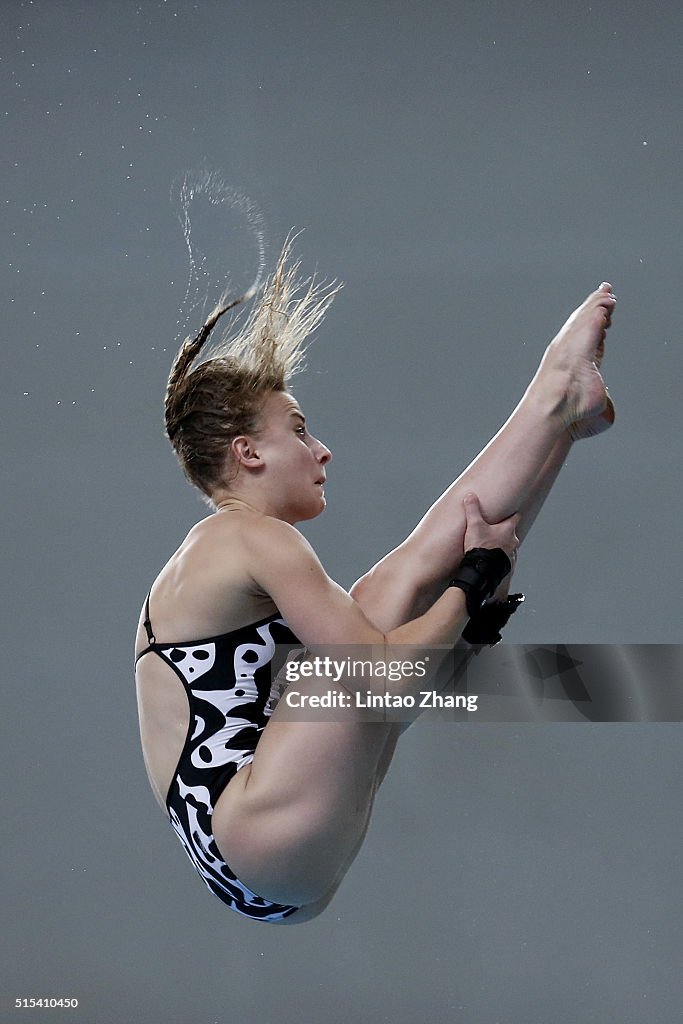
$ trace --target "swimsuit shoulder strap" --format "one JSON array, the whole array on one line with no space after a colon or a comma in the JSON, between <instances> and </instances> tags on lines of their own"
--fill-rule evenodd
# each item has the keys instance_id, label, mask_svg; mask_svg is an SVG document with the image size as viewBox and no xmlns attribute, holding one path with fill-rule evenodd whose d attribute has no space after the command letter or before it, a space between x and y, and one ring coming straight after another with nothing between
<instances>
[{"instance_id":1,"label":"swimsuit shoulder strap","mask_svg":"<svg viewBox=\"0 0 683 1024\"><path fill-rule=\"evenodd\" d=\"M147 636L148 646L137 655L135 659L135 665L139 661L142 656L155 649L156 642L151 623L149 613L149 601L151 590L149 591L145 603L145 617L143 623Z\"/></svg>"},{"instance_id":2,"label":"swimsuit shoulder strap","mask_svg":"<svg viewBox=\"0 0 683 1024\"><path fill-rule=\"evenodd\" d=\"M146 598L145 605L145 618L143 623L147 636L148 642L150 646L155 643L155 639L151 624L149 610L149 604L151 588Z\"/></svg>"}]
</instances>

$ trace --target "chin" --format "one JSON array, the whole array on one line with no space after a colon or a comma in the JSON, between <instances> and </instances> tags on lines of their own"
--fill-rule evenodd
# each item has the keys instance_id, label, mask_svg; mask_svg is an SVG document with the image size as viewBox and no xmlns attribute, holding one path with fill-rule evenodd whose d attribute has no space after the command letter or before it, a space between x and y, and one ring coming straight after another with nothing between
<instances>
[{"instance_id":1,"label":"chin","mask_svg":"<svg viewBox=\"0 0 683 1024\"><path fill-rule=\"evenodd\" d=\"M297 515L296 522L300 522L309 521L316 518L323 513L326 507L326 502L323 497L319 502L316 507L311 507L307 509L300 509Z\"/></svg>"}]
</instances>

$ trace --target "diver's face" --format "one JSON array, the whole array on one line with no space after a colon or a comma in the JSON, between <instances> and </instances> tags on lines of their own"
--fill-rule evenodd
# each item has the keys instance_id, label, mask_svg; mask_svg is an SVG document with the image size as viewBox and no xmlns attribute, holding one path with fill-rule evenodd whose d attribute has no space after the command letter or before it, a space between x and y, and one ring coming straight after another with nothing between
<instances>
[{"instance_id":1,"label":"diver's face","mask_svg":"<svg viewBox=\"0 0 683 1024\"><path fill-rule=\"evenodd\" d=\"M277 391L270 394L262 407L257 445L263 460L263 481L267 488L269 503L277 517L291 523L314 518L324 510L326 504L324 492L325 468L332 457L330 450L307 430L305 417L296 400L290 393Z\"/></svg>"}]
</instances>

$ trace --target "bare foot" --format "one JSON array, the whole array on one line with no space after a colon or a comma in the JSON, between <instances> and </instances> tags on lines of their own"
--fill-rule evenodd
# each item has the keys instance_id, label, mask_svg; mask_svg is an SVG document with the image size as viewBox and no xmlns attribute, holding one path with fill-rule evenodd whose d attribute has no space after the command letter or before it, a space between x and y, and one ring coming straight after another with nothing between
<instances>
[{"instance_id":1,"label":"bare foot","mask_svg":"<svg viewBox=\"0 0 683 1024\"><path fill-rule=\"evenodd\" d=\"M606 395L606 405L603 411L597 415L571 424L567 429L568 432L573 441L576 441L596 436L609 429L615 423L615 406L609 394Z\"/></svg>"},{"instance_id":2,"label":"bare foot","mask_svg":"<svg viewBox=\"0 0 683 1024\"><path fill-rule=\"evenodd\" d=\"M584 302L570 317L547 349L533 383L545 394L552 397L558 414L565 428L574 428L573 436L591 436L609 427L609 404L604 382L599 370L604 354L605 337L616 302L609 283L603 283L598 290L590 294ZM585 421L594 421L590 429L582 427Z\"/></svg>"}]
</instances>

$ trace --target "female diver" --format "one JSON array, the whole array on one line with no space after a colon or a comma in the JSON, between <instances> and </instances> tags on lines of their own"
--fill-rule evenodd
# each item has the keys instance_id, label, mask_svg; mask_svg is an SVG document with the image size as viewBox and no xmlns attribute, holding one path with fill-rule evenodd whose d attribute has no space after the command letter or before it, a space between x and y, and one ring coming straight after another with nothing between
<instances>
[{"instance_id":1,"label":"female diver","mask_svg":"<svg viewBox=\"0 0 683 1024\"><path fill-rule=\"evenodd\" d=\"M331 453L311 432L287 382L302 365L305 339L320 322L337 289L310 285L302 291L286 244L274 272L241 328L193 366L218 317L242 300L216 308L197 336L184 342L172 366L165 401L166 432L187 477L209 501L215 512L195 525L156 578L141 612L136 639L136 679L144 760L153 792L205 883L224 903L249 918L277 923L298 923L316 917L329 902L362 843L377 789L389 765L402 726L396 722L292 721L275 681L278 652L337 644L436 646L494 643L517 601L506 597L515 550L533 522L574 441L609 428L615 413L598 368L616 300L607 282L587 297L552 341L519 405L490 443L426 513L406 540L382 559L347 592L328 577L313 550L293 524L316 517L325 509L324 484ZM419 679L382 682L382 691L404 694L420 690Z\"/></svg>"}]
</instances>

